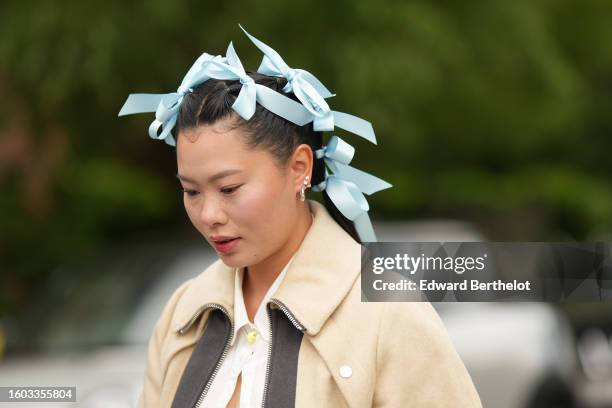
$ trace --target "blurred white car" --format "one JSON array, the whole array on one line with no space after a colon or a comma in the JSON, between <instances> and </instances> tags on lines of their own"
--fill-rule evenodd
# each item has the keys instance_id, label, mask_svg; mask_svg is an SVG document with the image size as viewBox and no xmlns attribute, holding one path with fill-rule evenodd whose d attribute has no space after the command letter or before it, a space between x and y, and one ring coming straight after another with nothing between
<instances>
[{"instance_id":1,"label":"blurred white car","mask_svg":"<svg viewBox=\"0 0 612 408\"><path fill-rule=\"evenodd\" d=\"M175 289L183 282L197 275L218 258L213 250L204 243L175 243L172 247L165 244L150 244L127 248L107 254L102 258L71 266L56 271L48 300L40 301L41 307L31 313L30 324L5 323L8 336L8 357L0 361L0 386L77 386L77 403L27 403L27 407L87 407L122 408L135 407L142 385L148 339L163 307ZM0 407L15 407L14 403L0 403ZM80 271L81 279L74 279L74 270Z\"/></svg>"},{"instance_id":2,"label":"blurred white car","mask_svg":"<svg viewBox=\"0 0 612 408\"><path fill-rule=\"evenodd\" d=\"M202 241L197 244L179 243L172 246L149 244L134 248L123 248L123 253L107 254L105 260L91 260L84 264L58 270L49 291L52 295L33 313L28 325L5 322L10 356L0 362L0 386L76 386L78 407L134 408L142 386L147 343L155 322L173 291L184 281L197 275L216 259L215 252ZM473 379L485 408L574 407L571 377L576 370L576 354L571 330L562 316L549 305L542 303L435 303L457 349ZM480 241L485 239L469 225L461 222L433 221L404 223L380 223L375 226L379 241L419 241L423 242ZM40 403L41 407L74 407L75 403ZM74 267L83 272L81 281L74 281ZM0 407L15 407L12 403L0 403Z\"/></svg>"}]
</instances>

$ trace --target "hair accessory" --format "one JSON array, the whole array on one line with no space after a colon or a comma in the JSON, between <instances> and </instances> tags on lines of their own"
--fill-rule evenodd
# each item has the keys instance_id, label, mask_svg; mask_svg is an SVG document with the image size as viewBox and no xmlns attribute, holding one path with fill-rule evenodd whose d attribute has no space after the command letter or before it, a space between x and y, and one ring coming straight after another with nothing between
<instances>
[{"instance_id":1,"label":"hair accessory","mask_svg":"<svg viewBox=\"0 0 612 408\"><path fill-rule=\"evenodd\" d=\"M226 57L212 56L206 53L202 54L192 66L184 78L176 92L165 94L130 94L117 116L156 111L156 118L149 127L149 134L152 139L165 139L166 143L175 147L176 143L171 132L177 121L179 107L185 94L194 87L211 78L239 80L243 85L237 99L231 107L246 121L253 116L257 102L270 111L292 122L302 126L312 121L312 116L303 105L265 86L255 83L253 79L247 75L230 41ZM161 126L162 132L158 133Z\"/></svg>"},{"instance_id":2,"label":"hair accessory","mask_svg":"<svg viewBox=\"0 0 612 408\"><path fill-rule=\"evenodd\" d=\"M344 216L354 222L355 227L362 241L375 242L376 238L368 214L369 207L363 193L370 195L378 191L391 187L389 183L370 174L357 169L349 165L355 152L355 148L337 136L333 136L326 146L314 152L317 159L323 158L327 167L325 181L312 188L313 191L319 191L326 190L328 195L334 204ZM331 170L332 174L328 173L327 169Z\"/></svg>"},{"instance_id":3,"label":"hair accessory","mask_svg":"<svg viewBox=\"0 0 612 408\"><path fill-rule=\"evenodd\" d=\"M255 114L257 102L266 109L301 127L312 121L314 131L330 131L337 127L358 135L375 144L376 140L371 123L365 120L349 114L332 110L325 99L335 96L313 75L307 71L289 67L276 51L251 35L240 26L249 39L265 54L258 70L260 74L287 78L287 84L280 93L257 83L248 75L230 42L225 57L203 53L192 65L175 92L163 94L130 94L119 112L119 116L155 111L155 119L148 128L149 137L162 140L175 147L176 143L171 132L177 121L179 109L185 95L200 84L212 78L222 80L238 80L242 85L238 96L231 108L247 121ZM325 179L311 189L315 191L325 191L339 211L348 219L352 221L362 242L376 242L376 237L368 215L369 207L364 193L369 195L392 186L388 182L348 165L355 154L355 148L337 136L333 136L325 146L315 152L316 158L325 160ZM309 177L306 177L300 192L300 199L305 202L305 189L311 186ZM284 95L293 92L300 103Z\"/></svg>"},{"instance_id":4,"label":"hair accessory","mask_svg":"<svg viewBox=\"0 0 612 408\"><path fill-rule=\"evenodd\" d=\"M264 54L263 60L257 72L267 75L285 77L289 82L282 90L287 93L292 91L313 116L313 130L318 131L332 131L336 126L358 135L375 144L376 140L371 123L355 116L341 112L332 111L324 99L334 96L315 76L304 70L290 68L276 51L247 32L243 27L238 25L248 37Z\"/></svg>"},{"instance_id":5,"label":"hair accessory","mask_svg":"<svg viewBox=\"0 0 612 408\"><path fill-rule=\"evenodd\" d=\"M176 122L178 110L185 94L190 91L196 86L210 78L202 68L204 62L211 61L224 61L225 57L217 56L213 56L204 52L194 63L184 77L176 92L164 94L130 94L119 112L118 116L130 115L131 114L149 112L155 112L155 119L151 124L149 128L149 136L154 139L165 140L167 144L175 146L175 142L171 132ZM161 126L162 132L158 133Z\"/></svg>"},{"instance_id":6,"label":"hair accessory","mask_svg":"<svg viewBox=\"0 0 612 408\"><path fill-rule=\"evenodd\" d=\"M270 111L282 117L287 120L302 126L306 124L312 120L310 115L306 108L301 104L263 85L257 84L246 72L234 49L233 45L230 41L227 51L225 61L217 60L209 60L203 64L203 68L211 78L224 80L228 79L239 80L242 85L240 92L232 107L243 119L248 120L252 117L255 112L257 102Z\"/></svg>"}]
</instances>

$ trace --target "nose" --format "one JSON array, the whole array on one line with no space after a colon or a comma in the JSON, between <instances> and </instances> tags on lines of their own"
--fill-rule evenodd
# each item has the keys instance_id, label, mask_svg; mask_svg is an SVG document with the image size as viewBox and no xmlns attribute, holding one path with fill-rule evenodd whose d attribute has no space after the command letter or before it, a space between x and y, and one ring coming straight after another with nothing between
<instances>
[{"instance_id":1,"label":"nose","mask_svg":"<svg viewBox=\"0 0 612 408\"><path fill-rule=\"evenodd\" d=\"M216 226L225 224L227 221L227 216L222 204L217 199L211 198L202 200L202 202L199 216L201 222L205 224L209 229L213 230Z\"/></svg>"}]
</instances>

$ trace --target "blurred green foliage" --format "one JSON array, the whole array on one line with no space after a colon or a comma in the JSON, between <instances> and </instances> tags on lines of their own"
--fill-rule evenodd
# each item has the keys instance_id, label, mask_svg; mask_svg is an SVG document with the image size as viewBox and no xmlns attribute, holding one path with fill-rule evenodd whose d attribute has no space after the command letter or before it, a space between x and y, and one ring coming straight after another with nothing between
<instances>
[{"instance_id":1,"label":"blurred green foliage","mask_svg":"<svg viewBox=\"0 0 612 408\"><path fill-rule=\"evenodd\" d=\"M446 216L466 218L476 222L493 239L545 240L598 238L610 233L612 225L612 160L607 158L612 146L612 3L606 0L478 1L332 1L286 2L278 0L210 3L199 1L124 1L87 2L71 0L39 2L8 0L0 4L0 137L0 313L17 310L57 264L112 240L186 223L174 174L176 167L173 149L146 136L152 113L118 119L117 114L129 92L171 92L200 53L223 54L231 39L247 68L257 69L260 55L239 30L238 23L279 51L290 65L310 70L338 95L331 102L333 108L372 120L379 140L377 148L350 135L345 137L358 148L354 164L391 182L395 186L369 198L374 217L399 218Z\"/></svg>"}]
</instances>

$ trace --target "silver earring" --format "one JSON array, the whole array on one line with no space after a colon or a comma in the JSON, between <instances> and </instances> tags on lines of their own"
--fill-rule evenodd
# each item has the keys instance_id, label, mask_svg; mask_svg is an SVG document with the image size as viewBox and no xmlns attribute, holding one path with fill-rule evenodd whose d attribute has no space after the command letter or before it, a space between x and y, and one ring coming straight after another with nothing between
<instances>
[{"instance_id":1,"label":"silver earring","mask_svg":"<svg viewBox=\"0 0 612 408\"><path fill-rule=\"evenodd\" d=\"M305 189L311 187L311 185L309 181L310 177L308 176L306 176L303 182L300 193L300 199L303 203L305 200Z\"/></svg>"}]
</instances>

